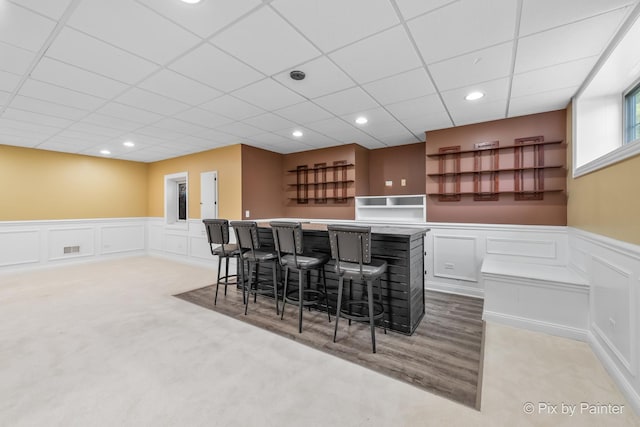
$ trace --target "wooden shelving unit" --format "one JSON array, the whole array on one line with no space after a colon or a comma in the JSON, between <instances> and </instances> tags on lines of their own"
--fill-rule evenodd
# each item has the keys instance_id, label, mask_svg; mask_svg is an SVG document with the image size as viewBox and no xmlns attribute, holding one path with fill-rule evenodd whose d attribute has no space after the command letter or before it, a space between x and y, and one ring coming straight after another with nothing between
<instances>
[{"instance_id":1,"label":"wooden shelving unit","mask_svg":"<svg viewBox=\"0 0 640 427\"><path fill-rule=\"evenodd\" d=\"M428 192L429 196L438 197L439 201L453 202L461 200L462 196L472 195L476 201L498 201L500 194L513 194L516 201L525 200L542 200L545 193L566 191L564 188L545 188L545 170L561 170L566 172L564 164L545 165L545 147L563 144L563 140L545 141L543 136L516 138L513 144L500 146L499 141L476 143L473 149L461 149L460 145L440 148L438 152L427 154L428 158L438 159L438 172L428 173L427 176L438 181L438 191ZM472 191L462 189L464 177L468 177L467 187L472 186ZM512 159L512 165L500 166L501 159L506 160L508 164ZM467 162L467 166L463 171L460 167L463 162ZM513 158L504 157L509 155L508 150L512 151Z\"/></svg>"},{"instance_id":2,"label":"wooden shelving unit","mask_svg":"<svg viewBox=\"0 0 640 427\"><path fill-rule=\"evenodd\" d=\"M354 198L354 191L348 191L354 187L355 180L349 178L348 171L356 165L350 162L342 161L335 161L330 165L323 163L317 163L310 167L307 165L300 165L293 169L286 171L296 176L296 182L288 184L289 189L295 190L295 197L289 197L288 199L298 204L307 204L311 201L317 204L325 204L329 202L338 203L345 203L350 199Z\"/></svg>"}]
</instances>

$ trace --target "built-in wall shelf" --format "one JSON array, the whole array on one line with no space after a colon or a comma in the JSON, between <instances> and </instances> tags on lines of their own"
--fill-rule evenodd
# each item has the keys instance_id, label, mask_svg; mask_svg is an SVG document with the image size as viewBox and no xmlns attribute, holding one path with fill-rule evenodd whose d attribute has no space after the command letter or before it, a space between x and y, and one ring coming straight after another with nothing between
<instances>
[{"instance_id":1,"label":"built-in wall shelf","mask_svg":"<svg viewBox=\"0 0 640 427\"><path fill-rule=\"evenodd\" d=\"M394 222L422 222L426 221L426 195L397 195L395 196L364 196L355 198L356 206L355 205L356 220L376 220Z\"/></svg>"},{"instance_id":2,"label":"built-in wall shelf","mask_svg":"<svg viewBox=\"0 0 640 427\"><path fill-rule=\"evenodd\" d=\"M288 170L288 174L295 174L295 182L287 184L288 192L296 192L288 197L288 201L298 204L307 204L310 202L317 204L325 204L329 202L337 204L342 203L346 203L355 197L355 177L354 164L344 160L338 160L328 164L324 162L311 165L299 165L294 169Z\"/></svg>"},{"instance_id":3,"label":"built-in wall shelf","mask_svg":"<svg viewBox=\"0 0 640 427\"><path fill-rule=\"evenodd\" d=\"M481 151L490 150L498 150L498 151L510 149L514 149L523 147L528 146L537 146L559 144L561 144L565 141L561 140L555 141L542 141L526 142L521 144L505 145L507 146L485 147L455 151L455 154L459 154L474 153ZM435 158L452 154L451 150L446 152L434 153L427 154L427 157Z\"/></svg>"},{"instance_id":4,"label":"built-in wall shelf","mask_svg":"<svg viewBox=\"0 0 640 427\"><path fill-rule=\"evenodd\" d=\"M542 169L553 169L564 168L564 165L550 165L548 166L533 166L529 167L507 168L494 169L474 170L454 172L432 173L426 175L429 176L437 176L460 175L475 174L479 173L502 172L507 172L522 171Z\"/></svg>"},{"instance_id":5,"label":"built-in wall shelf","mask_svg":"<svg viewBox=\"0 0 640 427\"><path fill-rule=\"evenodd\" d=\"M352 163L347 163L343 164L340 164L324 166L318 166L305 169L305 170L312 171L316 171L330 169L334 169L348 167L352 167L355 165ZM298 169L293 169L291 170L286 171L290 173L294 173L298 172Z\"/></svg>"}]
</instances>

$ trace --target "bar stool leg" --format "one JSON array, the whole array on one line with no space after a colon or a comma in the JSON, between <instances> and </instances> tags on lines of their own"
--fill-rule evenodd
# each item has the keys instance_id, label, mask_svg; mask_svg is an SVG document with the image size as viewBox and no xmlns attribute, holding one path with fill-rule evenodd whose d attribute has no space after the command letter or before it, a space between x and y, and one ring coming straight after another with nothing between
<instances>
[{"instance_id":1,"label":"bar stool leg","mask_svg":"<svg viewBox=\"0 0 640 427\"><path fill-rule=\"evenodd\" d=\"M338 324L340 316L341 306L342 300L343 284L344 280L343 276L340 276L339 279L338 293L338 297L336 311L336 324L335 324L333 341L335 344L336 340L336 337L338 328Z\"/></svg>"},{"instance_id":2,"label":"bar stool leg","mask_svg":"<svg viewBox=\"0 0 640 427\"><path fill-rule=\"evenodd\" d=\"M249 303L250 295L252 291L252 282L254 266L252 262L248 261L248 289L247 298L245 306L245 315L247 315L247 311ZM254 293L254 297L256 295L255 291Z\"/></svg>"},{"instance_id":3,"label":"bar stool leg","mask_svg":"<svg viewBox=\"0 0 640 427\"><path fill-rule=\"evenodd\" d=\"M221 263L222 257L219 256L218 263L218 267L216 285L216 290L214 300L214 305L218 304L217 303L218 290L219 290L220 275ZM225 286L225 290L226 292L226 288Z\"/></svg>"},{"instance_id":4,"label":"bar stool leg","mask_svg":"<svg viewBox=\"0 0 640 427\"><path fill-rule=\"evenodd\" d=\"M278 291L277 272L277 267L278 263L277 262L273 262L272 272L273 278L274 300L275 300L276 308L276 315L280 314L279 311Z\"/></svg>"},{"instance_id":5,"label":"bar stool leg","mask_svg":"<svg viewBox=\"0 0 640 427\"><path fill-rule=\"evenodd\" d=\"M229 272L229 257L225 257L225 287L224 294L226 297L227 293L228 282Z\"/></svg>"},{"instance_id":6,"label":"bar stool leg","mask_svg":"<svg viewBox=\"0 0 640 427\"><path fill-rule=\"evenodd\" d=\"M375 332L374 308L373 291L373 285L372 280L367 280L368 303L369 309L369 316L371 333L372 345L373 353L376 353Z\"/></svg>"},{"instance_id":7,"label":"bar stool leg","mask_svg":"<svg viewBox=\"0 0 640 427\"><path fill-rule=\"evenodd\" d=\"M383 308L383 314L384 312L384 303L382 298L381 283L381 279L380 276L377 280L378 293L379 301ZM384 314L382 318L382 323L385 336L387 334L386 323L385 324Z\"/></svg>"},{"instance_id":8,"label":"bar stool leg","mask_svg":"<svg viewBox=\"0 0 640 427\"><path fill-rule=\"evenodd\" d=\"M285 267L284 280L283 302L283 303L281 311L281 320L283 319L286 302L287 297L288 285L289 271L289 267Z\"/></svg>"},{"instance_id":9,"label":"bar stool leg","mask_svg":"<svg viewBox=\"0 0 640 427\"><path fill-rule=\"evenodd\" d=\"M239 277L240 277L242 292L243 300L243 304L246 304L246 288L245 284L244 267L244 258L240 255L237 256L237 261L236 274L240 273Z\"/></svg>"},{"instance_id":10,"label":"bar stool leg","mask_svg":"<svg viewBox=\"0 0 640 427\"><path fill-rule=\"evenodd\" d=\"M328 298L328 294L326 284L326 273L324 265L323 265L321 270L323 281L325 300L327 312L329 322L331 322L330 313L329 303ZM320 269L319 271L318 275L319 273L320 275Z\"/></svg>"},{"instance_id":11,"label":"bar stool leg","mask_svg":"<svg viewBox=\"0 0 640 427\"><path fill-rule=\"evenodd\" d=\"M302 304L304 292L304 287L302 286L304 281L305 271L303 270L298 270L298 333L301 334L302 332L302 308L305 306Z\"/></svg>"}]
</instances>

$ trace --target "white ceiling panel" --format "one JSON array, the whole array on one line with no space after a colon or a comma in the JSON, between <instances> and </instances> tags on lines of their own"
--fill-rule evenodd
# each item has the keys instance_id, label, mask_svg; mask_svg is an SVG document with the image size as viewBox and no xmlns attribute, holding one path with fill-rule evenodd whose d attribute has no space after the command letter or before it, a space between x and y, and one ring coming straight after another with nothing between
<instances>
[{"instance_id":1,"label":"white ceiling panel","mask_svg":"<svg viewBox=\"0 0 640 427\"><path fill-rule=\"evenodd\" d=\"M17 131L16 135L29 135L52 136L60 131L60 127L54 127L40 123L34 122L29 123L24 121L11 119L2 116L0 119L0 130L7 132L9 130Z\"/></svg>"},{"instance_id":2,"label":"white ceiling panel","mask_svg":"<svg viewBox=\"0 0 640 427\"><path fill-rule=\"evenodd\" d=\"M378 107L378 103L360 88L356 86L356 88L349 89L333 94L318 98L314 102L337 115L344 115L360 111L364 111Z\"/></svg>"},{"instance_id":3,"label":"white ceiling panel","mask_svg":"<svg viewBox=\"0 0 640 427\"><path fill-rule=\"evenodd\" d=\"M516 59L515 72L520 73L527 71L582 58L599 55L605 47L614 31L620 24L625 15L626 10L619 10L533 35L521 38L518 43L518 50Z\"/></svg>"},{"instance_id":4,"label":"white ceiling panel","mask_svg":"<svg viewBox=\"0 0 640 427\"><path fill-rule=\"evenodd\" d=\"M45 55L95 73L130 84L137 82L157 69L156 65L150 62L75 30L65 27L60 33L47 51Z\"/></svg>"},{"instance_id":5,"label":"white ceiling panel","mask_svg":"<svg viewBox=\"0 0 640 427\"><path fill-rule=\"evenodd\" d=\"M549 29L587 18L622 7L633 4L634 0L565 0L561 1L553 0L524 0L520 25L520 37Z\"/></svg>"},{"instance_id":6,"label":"white ceiling panel","mask_svg":"<svg viewBox=\"0 0 640 427\"><path fill-rule=\"evenodd\" d=\"M429 69L438 89L442 91L508 76L511 71L513 45L512 41L485 49L430 65Z\"/></svg>"},{"instance_id":7,"label":"white ceiling panel","mask_svg":"<svg viewBox=\"0 0 640 427\"><path fill-rule=\"evenodd\" d=\"M363 85L363 89L376 99L380 104L388 104L419 97L430 94L436 91L427 73L424 68L420 67L403 73Z\"/></svg>"},{"instance_id":8,"label":"white ceiling panel","mask_svg":"<svg viewBox=\"0 0 640 427\"><path fill-rule=\"evenodd\" d=\"M71 90L31 79L28 79L21 87L19 94L30 97L81 109L90 110L95 109L105 103L104 99Z\"/></svg>"},{"instance_id":9,"label":"white ceiling panel","mask_svg":"<svg viewBox=\"0 0 640 427\"><path fill-rule=\"evenodd\" d=\"M85 93L105 98L111 98L122 92L129 86L125 84L112 79L67 64L47 57L41 59L31 74L32 78Z\"/></svg>"},{"instance_id":10,"label":"white ceiling panel","mask_svg":"<svg viewBox=\"0 0 640 427\"><path fill-rule=\"evenodd\" d=\"M512 90L511 94L514 98L528 95L532 95L546 91L578 86L585 78L596 62L597 57L590 57L524 73L513 76Z\"/></svg>"},{"instance_id":11,"label":"white ceiling panel","mask_svg":"<svg viewBox=\"0 0 640 427\"><path fill-rule=\"evenodd\" d=\"M271 79L265 79L233 92L234 96L266 110L273 110L280 109L287 106L305 101L304 98L282 85Z\"/></svg>"},{"instance_id":12,"label":"white ceiling panel","mask_svg":"<svg viewBox=\"0 0 640 427\"><path fill-rule=\"evenodd\" d=\"M505 118L509 83L509 78L504 78L458 89L442 92L443 99L453 119L455 126L489 120L494 120L500 118ZM477 90L486 93L484 97L478 100L472 101L465 100L465 96L472 90Z\"/></svg>"},{"instance_id":13,"label":"white ceiling panel","mask_svg":"<svg viewBox=\"0 0 640 427\"><path fill-rule=\"evenodd\" d=\"M416 68L422 64L407 35L403 26L398 26L341 49L331 54L330 57L343 69L358 82L362 84L403 72Z\"/></svg>"},{"instance_id":14,"label":"white ceiling panel","mask_svg":"<svg viewBox=\"0 0 640 427\"><path fill-rule=\"evenodd\" d=\"M35 52L42 47L56 25L56 21L51 19L46 18L22 7L4 0L1 4L0 40L9 44Z\"/></svg>"},{"instance_id":15,"label":"white ceiling panel","mask_svg":"<svg viewBox=\"0 0 640 427\"><path fill-rule=\"evenodd\" d=\"M290 141L290 138L278 134L272 133L266 133L252 136L248 139L254 146L268 145L273 147L276 146L281 145Z\"/></svg>"},{"instance_id":16,"label":"white ceiling panel","mask_svg":"<svg viewBox=\"0 0 640 427\"><path fill-rule=\"evenodd\" d=\"M339 144L336 140L325 135L303 127L298 126L285 129L274 132L274 133L281 136L315 148L320 146L325 147ZM304 134L300 137L295 137L291 134L295 131L300 131Z\"/></svg>"},{"instance_id":17,"label":"white ceiling panel","mask_svg":"<svg viewBox=\"0 0 640 427\"><path fill-rule=\"evenodd\" d=\"M10 0L15 3L57 20L62 16L71 2L71 0Z\"/></svg>"},{"instance_id":18,"label":"white ceiling panel","mask_svg":"<svg viewBox=\"0 0 640 427\"><path fill-rule=\"evenodd\" d=\"M172 118L165 118L155 123L154 122L154 127L158 127L164 129L181 133L187 135L192 134L196 134L205 130L205 127Z\"/></svg>"},{"instance_id":19,"label":"white ceiling panel","mask_svg":"<svg viewBox=\"0 0 640 427\"><path fill-rule=\"evenodd\" d=\"M39 124L49 126L56 127L61 129L71 125L73 121L66 119L32 112L11 108L7 108L1 117L8 119Z\"/></svg>"},{"instance_id":20,"label":"white ceiling panel","mask_svg":"<svg viewBox=\"0 0 640 427\"><path fill-rule=\"evenodd\" d=\"M112 128L116 130L125 132L134 130L142 126L141 124L136 122L116 117L93 113L83 119L83 122L101 126L108 128Z\"/></svg>"},{"instance_id":21,"label":"white ceiling panel","mask_svg":"<svg viewBox=\"0 0 640 427\"><path fill-rule=\"evenodd\" d=\"M22 77L19 75L3 71L0 71L0 90L8 92L13 92L17 87Z\"/></svg>"},{"instance_id":22,"label":"white ceiling panel","mask_svg":"<svg viewBox=\"0 0 640 427\"><path fill-rule=\"evenodd\" d=\"M196 135L198 137L209 141L216 144L223 144L225 145L239 143L240 139L239 137L215 130L208 129L202 132L201 132Z\"/></svg>"},{"instance_id":23,"label":"white ceiling panel","mask_svg":"<svg viewBox=\"0 0 640 427\"><path fill-rule=\"evenodd\" d=\"M295 65L309 60L319 55L319 51L270 8L264 7L212 38L212 42L223 50L233 55L267 75L271 75Z\"/></svg>"},{"instance_id":24,"label":"white ceiling panel","mask_svg":"<svg viewBox=\"0 0 640 427\"><path fill-rule=\"evenodd\" d=\"M379 107L373 109L345 115L339 117L348 123L353 124L358 128L365 132L373 126L377 126L378 125L397 121L386 109ZM361 125L354 122L359 117L363 117L367 118L368 122Z\"/></svg>"},{"instance_id":25,"label":"white ceiling panel","mask_svg":"<svg viewBox=\"0 0 640 427\"><path fill-rule=\"evenodd\" d=\"M354 142L361 138L368 138L368 136L358 129L339 118L331 118L307 124L306 127L317 132L325 135L342 142L349 141Z\"/></svg>"},{"instance_id":26,"label":"white ceiling panel","mask_svg":"<svg viewBox=\"0 0 640 427\"><path fill-rule=\"evenodd\" d=\"M276 110L275 113L283 117L296 123L303 124L318 121L332 117L333 115L311 101L306 101L299 104L292 105L279 110Z\"/></svg>"},{"instance_id":27,"label":"white ceiling panel","mask_svg":"<svg viewBox=\"0 0 640 427\"><path fill-rule=\"evenodd\" d=\"M231 91L254 82L265 76L237 59L223 52L209 44L204 44L183 56L178 60L171 64L169 68L203 83L216 88L222 91Z\"/></svg>"},{"instance_id":28,"label":"white ceiling panel","mask_svg":"<svg viewBox=\"0 0 640 427\"><path fill-rule=\"evenodd\" d=\"M164 116L115 102L109 102L95 112L105 115L128 120L142 124L150 124L159 120Z\"/></svg>"},{"instance_id":29,"label":"white ceiling panel","mask_svg":"<svg viewBox=\"0 0 640 427\"><path fill-rule=\"evenodd\" d=\"M65 129L56 134L57 135L51 139L56 139L62 141L67 141L67 143L75 143L79 142L90 143L94 144L108 141L112 137L106 136L101 136L85 132L82 132L73 130Z\"/></svg>"},{"instance_id":30,"label":"white ceiling panel","mask_svg":"<svg viewBox=\"0 0 640 427\"><path fill-rule=\"evenodd\" d=\"M10 96L10 93L4 91L0 91L0 105L4 105L8 100Z\"/></svg>"},{"instance_id":31,"label":"white ceiling panel","mask_svg":"<svg viewBox=\"0 0 640 427\"><path fill-rule=\"evenodd\" d=\"M208 101L221 95L220 91L183 76L171 70L163 69L139 84L138 86L161 95L178 100L191 105L197 105Z\"/></svg>"},{"instance_id":32,"label":"white ceiling panel","mask_svg":"<svg viewBox=\"0 0 640 427\"><path fill-rule=\"evenodd\" d=\"M68 25L123 49L160 64L164 64L201 42L201 38L196 36L146 7L131 0L83 0L76 9L68 21Z\"/></svg>"},{"instance_id":33,"label":"white ceiling panel","mask_svg":"<svg viewBox=\"0 0 640 427\"><path fill-rule=\"evenodd\" d=\"M330 60L327 57L323 56L296 67L299 70L305 72L306 76L304 80L293 80L290 76L290 69L273 77L289 88L308 98L314 98L355 86L355 82Z\"/></svg>"},{"instance_id":34,"label":"white ceiling panel","mask_svg":"<svg viewBox=\"0 0 640 427\"><path fill-rule=\"evenodd\" d=\"M106 127L83 121L79 121L68 127L67 130L72 131L82 132L95 135L100 136L111 138L118 137L124 133L122 130Z\"/></svg>"},{"instance_id":35,"label":"white ceiling panel","mask_svg":"<svg viewBox=\"0 0 640 427\"><path fill-rule=\"evenodd\" d=\"M395 0L405 20L408 20L417 16L428 12L458 0Z\"/></svg>"},{"instance_id":36,"label":"white ceiling panel","mask_svg":"<svg viewBox=\"0 0 640 427\"><path fill-rule=\"evenodd\" d=\"M136 88L133 88L116 99L118 102L133 106L138 108L159 114L166 115L171 115L187 109L188 105L172 99L144 90Z\"/></svg>"},{"instance_id":37,"label":"white ceiling panel","mask_svg":"<svg viewBox=\"0 0 640 427\"><path fill-rule=\"evenodd\" d=\"M13 108L47 115L72 120L79 120L88 114L88 111L65 106L33 98L18 95L12 100L11 107Z\"/></svg>"},{"instance_id":38,"label":"white ceiling panel","mask_svg":"<svg viewBox=\"0 0 640 427\"><path fill-rule=\"evenodd\" d=\"M77 143L70 143L66 141L59 139L51 139L41 143L36 147L39 149L53 151L71 153L73 154L83 150L85 148L79 148Z\"/></svg>"},{"instance_id":39,"label":"white ceiling panel","mask_svg":"<svg viewBox=\"0 0 640 427\"><path fill-rule=\"evenodd\" d=\"M375 149L384 148L387 146L386 145L379 141L375 139L371 138L366 138L364 139L359 139L355 141L354 142L363 147L370 149Z\"/></svg>"},{"instance_id":40,"label":"white ceiling panel","mask_svg":"<svg viewBox=\"0 0 640 427\"><path fill-rule=\"evenodd\" d=\"M388 28L400 22L391 4L388 0L351 0L346 2L342 0L309 0L302 2L298 0L277 0L272 2L272 6L281 13L290 22L306 35L314 44L324 51L328 52Z\"/></svg>"},{"instance_id":41,"label":"white ceiling panel","mask_svg":"<svg viewBox=\"0 0 640 427\"><path fill-rule=\"evenodd\" d=\"M16 74L23 74L28 71L29 67L35 56L33 52L14 46L0 42L0 57L2 60L0 63L0 70L10 72Z\"/></svg>"},{"instance_id":42,"label":"white ceiling panel","mask_svg":"<svg viewBox=\"0 0 640 427\"><path fill-rule=\"evenodd\" d=\"M407 119L403 119L403 124L414 134L424 141L425 139L425 132L429 130L435 130L449 128L453 126L453 124L449 116L444 110L440 112L435 112Z\"/></svg>"},{"instance_id":43,"label":"white ceiling panel","mask_svg":"<svg viewBox=\"0 0 640 427\"><path fill-rule=\"evenodd\" d=\"M267 113L262 115L256 116L245 120L244 122L250 125L269 132L276 131L294 126L296 124L272 113Z\"/></svg>"},{"instance_id":44,"label":"white ceiling panel","mask_svg":"<svg viewBox=\"0 0 640 427\"><path fill-rule=\"evenodd\" d=\"M216 130L221 132L226 133L240 137L248 137L259 134L265 132L262 130L242 122L235 122L229 124L218 127Z\"/></svg>"},{"instance_id":45,"label":"white ceiling panel","mask_svg":"<svg viewBox=\"0 0 640 427\"><path fill-rule=\"evenodd\" d=\"M264 110L250 104L246 102L229 95L226 95L201 105L200 108L216 113L234 120L241 120L261 114L265 112Z\"/></svg>"},{"instance_id":46,"label":"white ceiling panel","mask_svg":"<svg viewBox=\"0 0 640 427\"><path fill-rule=\"evenodd\" d=\"M233 120L211 112L198 108L193 108L175 115L176 118L208 128L214 128L226 124L231 123Z\"/></svg>"},{"instance_id":47,"label":"white ceiling panel","mask_svg":"<svg viewBox=\"0 0 640 427\"><path fill-rule=\"evenodd\" d=\"M153 126L146 126L135 131L135 134L155 138L159 140L159 143L170 141L177 141L184 137L185 134L178 132L173 131L166 129Z\"/></svg>"},{"instance_id":48,"label":"white ceiling panel","mask_svg":"<svg viewBox=\"0 0 640 427\"><path fill-rule=\"evenodd\" d=\"M35 148L41 141L41 140L37 138L25 137L7 136L7 135L0 134L0 145L9 145L23 147L31 148Z\"/></svg>"},{"instance_id":49,"label":"white ceiling panel","mask_svg":"<svg viewBox=\"0 0 640 427\"><path fill-rule=\"evenodd\" d=\"M520 97L515 97L510 100L509 107L508 117L512 117L529 114L534 114L543 111L550 111L567 108L568 100L577 92L578 86L560 89L542 92Z\"/></svg>"},{"instance_id":50,"label":"white ceiling panel","mask_svg":"<svg viewBox=\"0 0 640 427\"><path fill-rule=\"evenodd\" d=\"M391 122L379 123L373 123L369 124L368 128L362 130L371 135L375 135L377 139L378 139L387 145L392 145L394 140L397 139L404 141L395 145L400 145L404 143L410 143L417 142L416 137L401 123L397 121L389 121Z\"/></svg>"},{"instance_id":51,"label":"white ceiling panel","mask_svg":"<svg viewBox=\"0 0 640 427\"><path fill-rule=\"evenodd\" d=\"M266 145L265 148L271 151L277 152L279 153L286 154L309 150L314 148L310 146L297 141L290 140L277 145Z\"/></svg>"},{"instance_id":52,"label":"white ceiling panel","mask_svg":"<svg viewBox=\"0 0 640 427\"><path fill-rule=\"evenodd\" d=\"M142 3L160 13L167 18L179 24L203 38L207 38L263 3L259 0L245 0L239 1L217 0L207 0L197 4L187 4L179 1L171 0L138 0Z\"/></svg>"},{"instance_id":53,"label":"white ceiling panel","mask_svg":"<svg viewBox=\"0 0 640 427\"><path fill-rule=\"evenodd\" d=\"M415 41L424 59L428 64L438 61L511 40L514 36L516 11L517 2L512 0L461 0L410 21L409 26Z\"/></svg>"}]
</instances>

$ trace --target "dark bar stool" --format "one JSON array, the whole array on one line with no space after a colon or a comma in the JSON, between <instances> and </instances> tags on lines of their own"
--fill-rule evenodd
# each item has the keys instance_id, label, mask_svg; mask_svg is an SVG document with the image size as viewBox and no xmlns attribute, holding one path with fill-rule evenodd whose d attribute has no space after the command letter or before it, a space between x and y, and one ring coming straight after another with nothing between
<instances>
[{"instance_id":1,"label":"dark bar stool","mask_svg":"<svg viewBox=\"0 0 640 427\"><path fill-rule=\"evenodd\" d=\"M252 221L232 221L230 226L234 229L238 246L243 251L241 258L248 263L248 273L247 294L245 304L245 314L246 316L249 303L250 295L254 293L254 303L256 302L257 294L273 294L276 306L276 313L279 314L277 271L278 265L278 254L274 251L261 249L257 227L257 223ZM259 277L260 264L267 263L272 264L273 278L273 283L266 288L259 285L267 285L260 282ZM242 262L241 267L244 273L244 262ZM255 272L255 282L252 280Z\"/></svg>"},{"instance_id":2,"label":"dark bar stool","mask_svg":"<svg viewBox=\"0 0 640 427\"><path fill-rule=\"evenodd\" d=\"M300 222L275 222L270 223L272 230L276 250L280 264L284 269L284 287L281 320L284 315L284 309L287 302L298 304L298 313L299 333L302 333L302 323L303 307L318 306L323 298L326 304L329 323L331 320L327 295L325 265L329 259L328 254L316 253L303 253L303 234ZM324 292L304 286L305 276L308 286L310 281L310 270L318 270L318 286L322 276ZM289 270L296 270L299 276L298 290L288 291Z\"/></svg>"},{"instance_id":3,"label":"dark bar stool","mask_svg":"<svg viewBox=\"0 0 640 427\"><path fill-rule=\"evenodd\" d=\"M338 298L336 310L336 321L333 341L336 341L338 322L341 316L350 320L369 321L371 330L372 350L376 354L375 331L375 321L383 318L384 312L380 282L380 278L386 272L387 262L371 258L371 227L344 225L328 225L328 229L332 258L336 260L336 271L339 275ZM343 287L345 278L350 281L350 295L352 295L353 279L366 283L367 294L366 299L355 300L350 298L343 303ZM377 281L378 301L374 301L373 288L373 281ZM352 307L368 308L365 314L361 310L357 313L353 313ZM384 331L386 335L386 325Z\"/></svg>"},{"instance_id":4,"label":"dark bar stool","mask_svg":"<svg viewBox=\"0 0 640 427\"><path fill-rule=\"evenodd\" d=\"M224 294L227 295L227 285L238 285L238 274L233 275L229 275L229 258L236 258L238 267L238 270L241 266L240 255L241 252L237 245L229 243L229 221L225 219L204 219L203 221L207 235L212 256L218 256L218 267L214 305L216 305L220 281L224 278ZM225 261L225 275L221 277L221 266L223 258ZM229 282L229 278L235 278L234 282ZM243 287L243 304L245 297Z\"/></svg>"}]
</instances>

